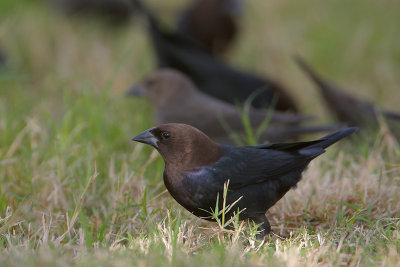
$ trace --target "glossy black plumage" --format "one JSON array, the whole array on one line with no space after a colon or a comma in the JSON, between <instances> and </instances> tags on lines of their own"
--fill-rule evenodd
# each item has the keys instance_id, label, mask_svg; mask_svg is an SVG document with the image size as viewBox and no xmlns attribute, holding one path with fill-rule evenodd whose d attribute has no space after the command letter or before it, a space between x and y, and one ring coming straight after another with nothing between
<instances>
[{"instance_id":1,"label":"glossy black plumage","mask_svg":"<svg viewBox=\"0 0 400 267\"><path fill-rule=\"evenodd\" d=\"M215 209L217 195L222 196L224 184L229 180L229 188L227 196L227 204L230 204L241 198L227 216L231 216L239 208L243 212L239 215L240 220L250 219L261 225L259 238L270 232L270 225L265 215L266 211L287 193L301 178L302 173L311 160L325 152L325 148L356 131L358 128L349 128L338 131L314 141L283 144L268 144L256 146L239 147L222 145L215 143L203 133L190 125L172 123L160 125L150 129L133 138L132 140L152 145L159 151L165 162L164 177L164 182L171 195L184 207L195 215L210 220L210 215L207 211Z\"/></svg>"},{"instance_id":2,"label":"glossy black plumage","mask_svg":"<svg viewBox=\"0 0 400 267\"><path fill-rule=\"evenodd\" d=\"M347 123L349 126L355 125L359 126L363 129L375 130L379 128L378 121L378 116L382 115L386 120L393 133L399 141L400 139L400 112L377 109L373 103L359 98L349 93L345 90L334 84L325 80L312 69L310 65L306 63L304 59L297 57L296 60L298 64L314 82L318 87L322 96L329 109L337 118L341 122Z\"/></svg>"},{"instance_id":3,"label":"glossy black plumage","mask_svg":"<svg viewBox=\"0 0 400 267\"><path fill-rule=\"evenodd\" d=\"M266 108L274 104L276 109L281 110L288 110L297 111L297 105L295 101L288 91L274 81L259 77L253 74L242 71L228 65L210 55L204 47L192 40L185 38L181 35L175 32L167 32L162 29L154 15L138 0L133 0L137 9L146 17L149 24L148 31L154 47L159 67L176 69L189 76L200 90L208 94L227 102L235 104L242 103L252 94L257 91L257 95L252 103L253 107Z\"/></svg>"}]
</instances>

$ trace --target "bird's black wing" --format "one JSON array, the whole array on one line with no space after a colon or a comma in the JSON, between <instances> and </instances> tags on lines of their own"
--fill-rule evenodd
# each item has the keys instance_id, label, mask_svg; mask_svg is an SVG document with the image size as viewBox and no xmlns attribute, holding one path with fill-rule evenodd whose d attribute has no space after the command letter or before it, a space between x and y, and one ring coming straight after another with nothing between
<instances>
[{"instance_id":1,"label":"bird's black wing","mask_svg":"<svg viewBox=\"0 0 400 267\"><path fill-rule=\"evenodd\" d=\"M261 183L270 180L276 180L294 171L303 171L311 160L324 152L323 148L319 147L299 152L289 152L272 149L257 149L249 147L230 147L226 146L224 149L224 155L213 165L208 167L214 179L220 184L222 180L225 181L230 180L229 185L229 189L237 189L252 184Z\"/></svg>"},{"instance_id":2,"label":"bird's black wing","mask_svg":"<svg viewBox=\"0 0 400 267\"><path fill-rule=\"evenodd\" d=\"M297 173L292 179L300 179L299 175L306 167L311 160L325 152L325 148L333 144L343 138L358 130L357 126L337 131L314 141L305 142L273 144L268 144L250 147L244 147L222 146L224 153L222 157L213 165L209 167L214 176L219 182L222 180L230 180L230 188L239 188L247 185L264 182L268 180L279 179L291 173Z\"/></svg>"}]
</instances>

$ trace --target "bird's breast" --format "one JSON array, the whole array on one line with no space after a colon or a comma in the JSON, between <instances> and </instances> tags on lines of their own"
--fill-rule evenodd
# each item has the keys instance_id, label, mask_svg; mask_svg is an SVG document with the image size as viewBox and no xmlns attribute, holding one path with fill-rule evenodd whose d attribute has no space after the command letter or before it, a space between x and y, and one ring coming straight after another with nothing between
<instances>
[{"instance_id":1,"label":"bird's breast","mask_svg":"<svg viewBox=\"0 0 400 267\"><path fill-rule=\"evenodd\" d=\"M174 199L180 204L191 212L193 212L196 216L200 209L204 209L209 210L210 202L210 197L215 200L217 195L217 191L213 189L213 186L208 184L208 178L209 172L204 168L194 169L190 171L184 173L175 171L175 170L166 168L164 172L164 182L168 190Z\"/></svg>"}]
</instances>

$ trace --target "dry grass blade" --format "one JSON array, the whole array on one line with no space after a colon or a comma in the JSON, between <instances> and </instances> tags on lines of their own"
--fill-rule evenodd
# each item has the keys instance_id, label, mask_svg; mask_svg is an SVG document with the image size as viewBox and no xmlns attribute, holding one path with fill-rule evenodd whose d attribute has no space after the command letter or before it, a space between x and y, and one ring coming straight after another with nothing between
<instances>
[{"instance_id":1,"label":"dry grass blade","mask_svg":"<svg viewBox=\"0 0 400 267\"><path fill-rule=\"evenodd\" d=\"M85 195L89 188L92 183L94 182L98 175L96 164L95 166L94 173L90 178L88 182L81 195L80 196L78 204L75 208L72 216L68 223L67 228L67 229L69 229L56 239L55 243L58 245L64 240L65 236L69 233L76 222L77 219L80 211L81 209L82 204L84 200Z\"/></svg>"},{"instance_id":2,"label":"dry grass blade","mask_svg":"<svg viewBox=\"0 0 400 267\"><path fill-rule=\"evenodd\" d=\"M14 226L15 223L21 220L21 214L23 214L28 208L28 206L32 204L32 200L31 197L27 197L19 206L13 213L0 220L0 222L4 222L4 224L1 228L0 226L0 236L1 236L6 233L9 228L13 226ZM10 209L10 207L7 208Z\"/></svg>"}]
</instances>

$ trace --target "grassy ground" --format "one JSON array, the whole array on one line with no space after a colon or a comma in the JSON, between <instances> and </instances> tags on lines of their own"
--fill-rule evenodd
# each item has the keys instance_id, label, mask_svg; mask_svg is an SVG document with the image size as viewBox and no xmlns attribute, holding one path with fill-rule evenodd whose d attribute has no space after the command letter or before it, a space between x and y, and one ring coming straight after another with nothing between
<instances>
[{"instance_id":1,"label":"grassy ground","mask_svg":"<svg viewBox=\"0 0 400 267\"><path fill-rule=\"evenodd\" d=\"M230 232L221 230L217 224L205 222L189 214L170 197L162 182L163 163L158 154L148 147L130 142L130 138L153 125L151 108L145 100L123 98L124 90L154 67L151 48L138 20L118 30L94 21L67 19L32 1L7 1L0 2L0 46L8 56L8 70L0 70L0 265L28 266L32 265L49 266L104 266L149 265L198 266L209 265L232 266L286 265L293 266L383 265L394 266L400 263L400 148L384 127L368 146L365 142L342 142L313 162L296 189L287 194L268 214L275 233L263 242L254 241L254 232L244 224ZM398 32L400 3L395 1L356 0L344 3L333 0L323 1L253 0L248 2L240 39L226 58L237 65L275 77L292 88L304 111L329 119L315 89L290 59L293 54L300 53L325 74L359 95L373 99L378 105L398 109L400 74L400 36ZM159 12L164 11L166 20L172 17L175 4L152 2Z\"/></svg>"}]
</instances>

